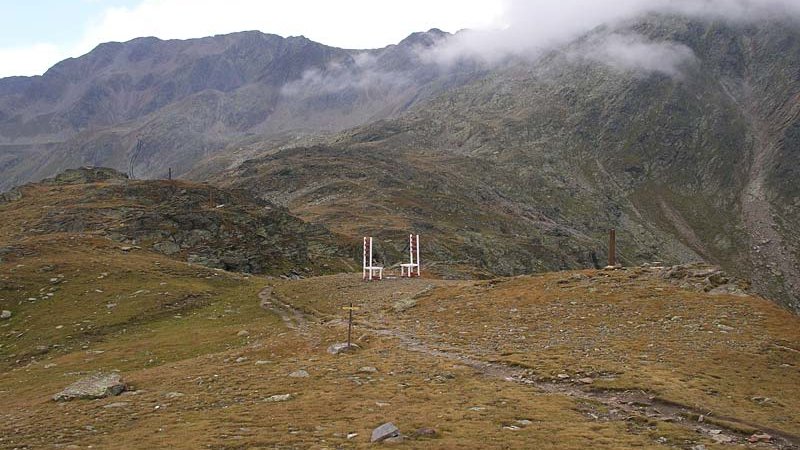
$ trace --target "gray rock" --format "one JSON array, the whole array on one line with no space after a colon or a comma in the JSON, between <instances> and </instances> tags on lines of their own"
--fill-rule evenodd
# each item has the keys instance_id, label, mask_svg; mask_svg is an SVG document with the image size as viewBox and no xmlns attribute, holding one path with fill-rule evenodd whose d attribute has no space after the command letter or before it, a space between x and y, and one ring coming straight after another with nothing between
<instances>
[{"instance_id":1,"label":"gray rock","mask_svg":"<svg viewBox=\"0 0 800 450\"><path fill-rule=\"evenodd\" d=\"M12 312L8 310L2 310L2 311L0 314L0 319L8 319L12 317Z\"/></svg>"},{"instance_id":2,"label":"gray rock","mask_svg":"<svg viewBox=\"0 0 800 450\"><path fill-rule=\"evenodd\" d=\"M400 436L400 431L393 423L389 422L374 429L371 436L371 442L381 442L386 440L392 438Z\"/></svg>"},{"instance_id":3,"label":"gray rock","mask_svg":"<svg viewBox=\"0 0 800 450\"><path fill-rule=\"evenodd\" d=\"M294 378L305 378L309 377L309 373L307 371L303 370L298 370L289 374L288 376Z\"/></svg>"},{"instance_id":4,"label":"gray rock","mask_svg":"<svg viewBox=\"0 0 800 450\"><path fill-rule=\"evenodd\" d=\"M162 253L166 255L172 255L180 251L180 246L175 243L171 241L163 241L157 243L153 245L153 249L158 252Z\"/></svg>"},{"instance_id":5,"label":"gray rock","mask_svg":"<svg viewBox=\"0 0 800 450\"><path fill-rule=\"evenodd\" d=\"M349 347L347 343L338 343L330 345L327 349L328 353L336 355L337 354L355 351L360 348L357 344L351 343L350 342Z\"/></svg>"},{"instance_id":6,"label":"gray rock","mask_svg":"<svg viewBox=\"0 0 800 450\"><path fill-rule=\"evenodd\" d=\"M433 428L427 427L417 429L414 434L419 437L433 437L437 435L437 431Z\"/></svg>"},{"instance_id":7,"label":"gray rock","mask_svg":"<svg viewBox=\"0 0 800 450\"><path fill-rule=\"evenodd\" d=\"M53 401L68 401L76 399L95 399L118 395L126 389L126 385L122 382L119 374L98 374L87 377L77 381L53 396Z\"/></svg>"},{"instance_id":8,"label":"gray rock","mask_svg":"<svg viewBox=\"0 0 800 450\"><path fill-rule=\"evenodd\" d=\"M359 374L360 373L376 373L377 371L378 370L374 367L369 366L365 366L358 369Z\"/></svg>"},{"instance_id":9,"label":"gray rock","mask_svg":"<svg viewBox=\"0 0 800 450\"><path fill-rule=\"evenodd\" d=\"M264 400L267 402L281 402L290 400L294 397L293 396L292 394L277 394L269 397Z\"/></svg>"},{"instance_id":10,"label":"gray rock","mask_svg":"<svg viewBox=\"0 0 800 450\"><path fill-rule=\"evenodd\" d=\"M237 334L238 337L244 337L249 336L249 332L246 330L240 330Z\"/></svg>"}]
</instances>

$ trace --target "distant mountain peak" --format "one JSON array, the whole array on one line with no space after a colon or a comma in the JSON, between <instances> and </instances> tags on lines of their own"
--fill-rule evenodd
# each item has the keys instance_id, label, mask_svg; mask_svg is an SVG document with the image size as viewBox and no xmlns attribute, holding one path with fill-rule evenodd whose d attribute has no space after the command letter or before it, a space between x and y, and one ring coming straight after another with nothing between
<instances>
[{"instance_id":1,"label":"distant mountain peak","mask_svg":"<svg viewBox=\"0 0 800 450\"><path fill-rule=\"evenodd\" d=\"M437 28L433 28L425 32L414 32L398 43L398 46L404 47L407 46L416 46L429 47L434 45L450 35L450 34Z\"/></svg>"}]
</instances>

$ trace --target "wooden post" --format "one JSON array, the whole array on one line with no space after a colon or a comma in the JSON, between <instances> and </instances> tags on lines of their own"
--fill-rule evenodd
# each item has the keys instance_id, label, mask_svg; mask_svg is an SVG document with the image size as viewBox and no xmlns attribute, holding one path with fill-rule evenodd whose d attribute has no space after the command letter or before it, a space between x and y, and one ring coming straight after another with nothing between
<instances>
[{"instance_id":1,"label":"wooden post","mask_svg":"<svg viewBox=\"0 0 800 450\"><path fill-rule=\"evenodd\" d=\"M612 267L616 267L616 240L615 229L611 229L609 233L609 238L608 261L608 266Z\"/></svg>"},{"instance_id":2,"label":"wooden post","mask_svg":"<svg viewBox=\"0 0 800 450\"><path fill-rule=\"evenodd\" d=\"M168 168L168 180L172 181L172 170L171 168L172 167Z\"/></svg>"},{"instance_id":3,"label":"wooden post","mask_svg":"<svg viewBox=\"0 0 800 450\"><path fill-rule=\"evenodd\" d=\"M343 310L348 310L349 312L348 328L347 345L347 349L348 351L352 349L351 344L352 325L353 321L353 311L361 308L357 307L354 307L352 303L350 303L349 306L342 307Z\"/></svg>"}]
</instances>

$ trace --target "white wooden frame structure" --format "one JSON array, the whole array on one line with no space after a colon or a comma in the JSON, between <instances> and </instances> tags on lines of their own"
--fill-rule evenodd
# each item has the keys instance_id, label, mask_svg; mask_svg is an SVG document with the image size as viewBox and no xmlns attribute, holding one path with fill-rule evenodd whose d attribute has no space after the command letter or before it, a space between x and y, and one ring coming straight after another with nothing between
<instances>
[{"instance_id":1,"label":"white wooden frame structure","mask_svg":"<svg viewBox=\"0 0 800 450\"><path fill-rule=\"evenodd\" d=\"M410 262L408 263L400 264L401 270L401 277L406 276L411 277L415 276L414 272L416 268L416 276L421 277L419 258L419 235L409 234L409 246Z\"/></svg>"},{"instance_id":2,"label":"white wooden frame structure","mask_svg":"<svg viewBox=\"0 0 800 450\"><path fill-rule=\"evenodd\" d=\"M373 237L363 237L363 253L362 274L363 280L372 281L376 273L379 280L383 279L383 266L373 266Z\"/></svg>"}]
</instances>

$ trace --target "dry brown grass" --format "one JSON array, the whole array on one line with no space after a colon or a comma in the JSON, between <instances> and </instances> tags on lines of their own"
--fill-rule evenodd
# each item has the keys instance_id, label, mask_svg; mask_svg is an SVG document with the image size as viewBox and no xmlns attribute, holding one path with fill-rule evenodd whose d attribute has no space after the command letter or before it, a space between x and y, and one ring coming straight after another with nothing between
<instances>
[{"instance_id":1,"label":"dry brown grass","mask_svg":"<svg viewBox=\"0 0 800 450\"><path fill-rule=\"evenodd\" d=\"M12 319L0 323L0 448L44 448L70 446L106 448L352 448L368 446L370 431L389 420L410 436L419 427L435 427L437 438L409 438L398 448L689 448L700 443L715 449L709 435L696 432L696 416L679 423L628 411L613 413L608 396L641 390L660 405L676 403L706 415L705 425L736 435L769 428L787 435L800 435L800 326L798 318L760 298L709 295L669 285L646 270L568 272L479 282L418 279L365 283L353 274L288 281L249 277L188 265L145 250L121 251L118 245L97 236L74 234L30 235L23 228L36 220L36 207L15 210L11 227L0 227L0 245L18 248L0 262L0 307L14 311ZM135 391L103 400L54 403L49 397L87 372L119 370ZM355 338L363 350L349 355L329 356L326 347L345 338L344 304L361 305L356 315ZM258 294L267 285L273 286L275 311L260 308ZM292 393L294 398L285 402L265 402L270 395ZM310 372L310 378L291 378L286 375L301 368ZM580 386L573 379L594 377L592 385ZM362 366L375 366L377 373L358 373ZM295 314L279 307L285 303L301 311ZM506 374L525 377L508 382ZM552 382L565 373L571 379ZM290 318L288 329L280 315Z\"/></svg>"}]
</instances>

